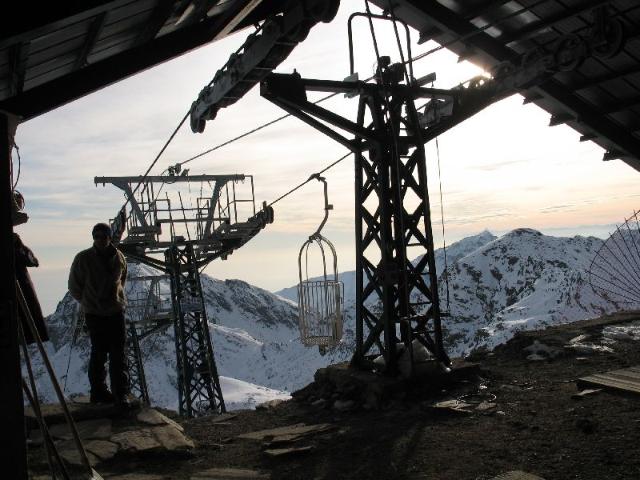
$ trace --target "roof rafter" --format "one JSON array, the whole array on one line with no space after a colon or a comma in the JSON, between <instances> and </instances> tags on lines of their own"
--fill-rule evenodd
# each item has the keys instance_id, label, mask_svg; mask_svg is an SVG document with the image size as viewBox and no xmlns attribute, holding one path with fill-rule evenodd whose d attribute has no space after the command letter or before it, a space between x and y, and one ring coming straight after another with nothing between
<instances>
[{"instance_id":1,"label":"roof rafter","mask_svg":"<svg viewBox=\"0 0 640 480\"><path fill-rule=\"evenodd\" d=\"M491 10L499 8L513 0L485 0L469 8L469 10L465 12L465 19L472 20L486 13Z\"/></svg>"},{"instance_id":2,"label":"roof rafter","mask_svg":"<svg viewBox=\"0 0 640 480\"><path fill-rule=\"evenodd\" d=\"M496 39L505 45L513 42L527 39L541 31L554 25L604 5L609 4L612 0L589 0L582 3L562 11L546 19L533 22L518 29L516 33L512 32L504 33Z\"/></svg>"},{"instance_id":3,"label":"roof rafter","mask_svg":"<svg viewBox=\"0 0 640 480\"><path fill-rule=\"evenodd\" d=\"M26 67L30 47L29 43L18 42L9 49L10 76L9 83L9 88L12 95L20 94L23 90L24 86Z\"/></svg>"},{"instance_id":4,"label":"roof rafter","mask_svg":"<svg viewBox=\"0 0 640 480\"><path fill-rule=\"evenodd\" d=\"M178 56L188 51L213 41L226 25L243 11L249 2L247 1L236 3L223 14L177 30L147 43L95 63L46 83L23 92L0 102L0 109L22 117L22 121L32 118L143 70Z\"/></svg>"},{"instance_id":5,"label":"roof rafter","mask_svg":"<svg viewBox=\"0 0 640 480\"><path fill-rule=\"evenodd\" d=\"M81 51L77 58L73 69L76 70L86 66L88 56L95 45L97 40L98 39L103 28L106 16L106 12L102 12L96 16L90 24L86 39Z\"/></svg>"},{"instance_id":6,"label":"roof rafter","mask_svg":"<svg viewBox=\"0 0 640 480\"><path fill-rule=\"evenodd\" d=\"M588 88L628 76L638 73L640 73L640 63L621 70L610 72L582 80L577 81L570 83L570 88L574 90L580 90Z\"/></svg>"},{"instance_id":7,"label":"roof rafter","mask_svg":"<svg viewBox=\"0 0 640 480\"><path fill-rule=\"evenodd\" d=\"M597 136L596 140L604 149L620 151L624 161L637 170L640 170L640 139L622 129L620 125L608 118L594 106L579 97L558 81L553 79L529 90L530 94L539 94L544 98L538 102L544 102L545 97L551 99L566 112L577 118L586 129ZM448 31L457 36L468 36L465 41L466 45L477 48L496 63L515 60L519 56L516 52L488 34L480 31L475 26L435 0L406 0L412 7L422 12L443 31Z\"/></svg>"},{"instance_id":8,"label":"roof rafter","mask_svg":"<svg viewBox=\"0 0 640 480\"><path fill-rule=\"evenodd\" d=\"M171 16L174 10L175 4L175 0L161 0L154 10L149 21L142 32L137 37L134 45L137 46L147 43L149 41L153 40Z\"/></svg>"},{"instance_id":9,"label":"roof rafter","mask_svg":"<svg viewBox=\"0 0 640 480\"><path fill-rule=\"evenodd\" d=\"M129 0L82 0L84 1L62 2L51 1L38 3L36 7L30 2L13 2L13 8L17 10L6 16L9 21L3 23L0 29L0 48L36 37L42 34L50 32L52 28L60 28L92 18L101 13L132 2Z\"/></svg>"}]
</instances>

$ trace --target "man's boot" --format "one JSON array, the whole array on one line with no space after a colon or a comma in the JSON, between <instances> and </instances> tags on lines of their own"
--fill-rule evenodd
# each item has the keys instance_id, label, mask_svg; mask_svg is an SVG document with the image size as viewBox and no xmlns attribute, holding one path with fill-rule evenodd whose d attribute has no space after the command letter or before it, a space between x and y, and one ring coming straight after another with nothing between
<instances>
[{"instance_id":1,"label":"man's boot","mask_svg":"<svg viewBox=\"0 0 640 480\"><path fill-rule=\"evenodd\" d=\"M92 390L90 394L90 402L93 404L114 403L116 399L112 393L105 387L104 389Z\"/></svg>"}]
</instances>

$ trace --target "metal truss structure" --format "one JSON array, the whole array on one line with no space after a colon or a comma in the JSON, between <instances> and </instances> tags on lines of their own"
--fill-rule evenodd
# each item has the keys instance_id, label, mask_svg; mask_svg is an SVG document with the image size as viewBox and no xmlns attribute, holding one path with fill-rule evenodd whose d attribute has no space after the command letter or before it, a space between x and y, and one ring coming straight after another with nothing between
<instances>
[{"instance_id":1,"label":"metal truss structure","mask_svg":"<svg viewBox=\"0 0 640 480\"><path fill-rule=\"evenodd\" d=\"M199 270L215 259L227 257L251 239L273 219L273 208L265 206L256 213L252 177L241 175L191 175L172 168L168 176L126 177L95 177L95 184L113 184L124 192L131 207L129 216L124 209L111 221L115 242L130 261L143 263L160 271L166 275L136 277L133 281L144 282L150 286L134 289L139 297L134 299L130 308L128 329L131 390L144 401L149 401L140 346L141 340L173 324L176 346L180 414L194 416L224 412L225 408L215 362L202 293ZM160 279L169 277L171 286L170 303L160 293ZM243 221L238 220L245 214L249 217Z\"/></svg>"},{"instance_id":2,"label":"metal truss structure","mask_svg":"<svg viewBox=\"0 0 640 480\"><path fill-rule=\"evenodd\" d=\"M179 411L189 416L207 413L225 413L225 407L214 357L202 292L199 273L193 245L188 244L182 247L174 245L165 251L166 262L171 272L171 294L174 316L175 341L178 365L179 401Z\"/></svg>"},{"instance_id":3,"label":"metal truss structure","mask_svg":"<svg viewBox=\"0 0 640 480\"><path fill-rule=\"evenodd\" d=\"M133 322L127 322L126 333L126 343L127 341L126 352L127 363L129 366L129 391L147 405L150 403L142 355L140 347L140 339L138 333L136 324Z\"/></svg>"},{"instance_id":4,"label":"metal truss structure","mask_svg":"<svg viewBox=\"0 0 640 480\"><path fill-rule=\"evenodd\" d=\"M417 97L430 97L441 92L401 85L396 79L391 86L386 83L342 82L302 79L298 74L286 75L273 74L262 83L262 95L288 112L322 131L355 153L356 170L355 225L356 237L356 349L352 362L358 366L374 368L373 356L383 355L387 372L396 373L400 342L411 349L415 338L422 343L439 361L450 363L442 344L441 321L429 207L424 147L419 125L419 117L414 102ZM328 91L360 94L357 121L352 122L306 100L306 91ZM408 253L414 247L424 254L419 263L413 264ZM355 135L355 139L349 139L319 120L327 122ZM394 74L390 65L380 64L380 78Z\"/></svg>"},{"instance_id":5,"label":"metal truss structure","mask_svg":"<svg viewBox=\"0 0 640 480\"><path fill-rule=\"evenodd\" d=\"M349 149L355 154L356 174L355 214L356 250L356 349L351 363L366 368L381 368L372 361L377 354L384 356L384 371L396 373L402 343L414 366L413 347L415 339L426 347L434 359L445 365L451 364L443 347L441 319L430 212L424 144L492 104L521 90L546 81L559 71L569 71L581 64L594 51L590 47L590 37L583 38L576 34L559 40L551 51L535 49L512 61L499 64L490 77L480 76L461 86L447 90L421 87L422 81L414 79L411 61L391 65L389 57L380 57L373 84L356 80L338 81L304 79L298 74L271 74L261 84L261 95ZM356 122L308 101L307 92L331 92L360 97ZM396 22L395 18L370 14L354 14L349 21L351 69L350 79L355 78L350 20L357 16ZM409 259L408 248L418 247L423 255L415 264ZM426 101L424 108L419 110L414 103L420 98ZM354 136L348 139L342 131Z\"/></svg>"},{"instance_id":6,"label":"metal truss structure","mask_svg":"<svg viewBox=\"0 0 640 480\"><path fill-rule=\"evenodd\" d=\"M297 0L286 2L283 15L268 17L256 31L251 34L243 44L216 73L212 82L201 91L198 97L192 104L190 111L190 123L193 133L203 133L207 121L215 118L219 109L230 106L256 85L284 60L294 49L301 42L307 37L311 28L319 22L329 23L336 15L339 5L339 0Z\"/></svg>"},{"instance_id":7,"label":"metal truss structure","mask_svg":"<svg viewBox=\"0 0 640 480\"><path fill-rule=\"evenodd\" d=\"M161 281L168 279L167 275L160 274L128 277L129 291L133 293L127 295L127 357L129 368L129 385L130 391L146 404L150 403L144 367L144 361L140 344L146 338L164 329L173 323L171 302L161 291Z\"/></svg>"}]
</instances>

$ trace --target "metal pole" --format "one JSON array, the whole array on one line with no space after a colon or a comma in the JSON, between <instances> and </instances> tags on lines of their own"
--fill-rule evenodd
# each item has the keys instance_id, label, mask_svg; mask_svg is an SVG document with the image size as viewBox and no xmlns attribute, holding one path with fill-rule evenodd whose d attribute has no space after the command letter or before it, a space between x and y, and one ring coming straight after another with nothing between
<instances>
[{"instance_id":1,"label":"metal pole","mask_svg":"<svg viewBox=\"0 0 640 480\"><path fill-rule=\"evenodd\" d=\"M2 267L0 275L0 422L4 436L8 440L0 451L0 463L3 467L3 477L19 480L28 479L26 443L24 421L24 410L18 339L18 326L13 231L11 216L11 206L13 202L11 179L11 151L13 144L13 137L18 124L16 116L0 111L0 263Z\"/></svg>"},{"instance_id":2,"label":"metal pole","mask_svg":"<svg viewBox=\"0 0 640 480\"><path fill-rule=\"evenodd\" d=\"M51 363L45 350L24 296L19 285L15 282L14 287L16 291L18 303L26 323L33 337L36 341L37 347L47 371L65 418L68 425L79 454L81 462L86 469L90 479L102 479L92 468L76 426L69 409Z\"/></svg>"}]
</instances>

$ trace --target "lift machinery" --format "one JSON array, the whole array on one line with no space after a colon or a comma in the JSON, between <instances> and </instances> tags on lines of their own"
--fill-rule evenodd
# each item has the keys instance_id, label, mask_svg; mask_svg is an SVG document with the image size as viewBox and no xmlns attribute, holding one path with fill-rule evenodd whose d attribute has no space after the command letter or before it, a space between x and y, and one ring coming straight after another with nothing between
<instances>
[{"instance_id":1,"label":"lift machinery","mask_svg":"<svg viewBox=\"0 0 640 480\"><path fill-rule=\"evenodd\" d=\"M200 270L216 258L224 259L251 239L269 223L273 222L273 208L265 206L256 212L252 177L243 175L189 175L173 169L169 175L124 177L95 177L95 184L112 184L123 191L130 206L129 215L123 208L112 221L114 241L129 260L146 264L162 273L156 275L136 277L131 280L146 286L136 290L141 297L132 301L128 331L129 344L128 353L131 364L132 390L144 400L149 401L141 355L140 341L172 323L174 328L178 378L179 408L181 414L193 416L226 411L214 357L200 279ZM163 299L159 290L162 275L170 281L170 303ZM251 192L240 197L240 189L242 185ZM246 220L240 222L239 215L250 214Z\"/></svg>"}]
</instances>

